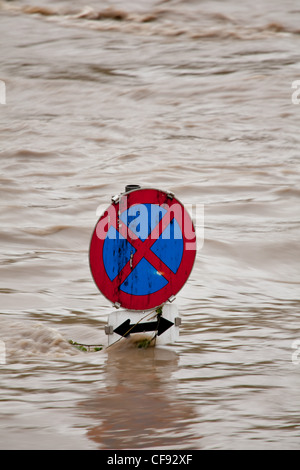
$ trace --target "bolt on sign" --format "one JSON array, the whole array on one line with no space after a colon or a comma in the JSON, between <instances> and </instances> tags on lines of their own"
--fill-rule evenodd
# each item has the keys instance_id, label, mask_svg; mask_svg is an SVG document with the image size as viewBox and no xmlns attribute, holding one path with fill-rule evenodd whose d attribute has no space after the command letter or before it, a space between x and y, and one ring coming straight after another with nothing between
<instances>
[{"instance_id":1,"label":"bolt on sign","mask_svg":"<svg viewBox=\"0 0 300 470\"><path fill-rule=\"evenodd\" d=\"M89 253L90 268L94 280L101 293L117 307L133 310L146 310L158 307L174 297L184 285L189 277L194 264L196 253L196 237L194 225L188 213L181 202L171 193L155 189L144 189L138 188L114 197L111 204L101 216L96 225L92 235Z\"/></svg>"}]
</instances>

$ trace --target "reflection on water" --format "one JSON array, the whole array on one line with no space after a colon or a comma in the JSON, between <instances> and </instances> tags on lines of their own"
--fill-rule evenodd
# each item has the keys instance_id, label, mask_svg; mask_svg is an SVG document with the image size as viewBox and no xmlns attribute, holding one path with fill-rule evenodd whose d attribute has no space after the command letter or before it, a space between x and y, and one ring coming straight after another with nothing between
<instances>
[{"instance_id":1,"label":"reflection on water","mask_svg":"<svg viewBox=\"0 0 300 470\"><path fill-rule=\"evenodd\" d=\"M136 348L130 349L125 350L109 351L107 357L105 377L105 388L96 393L94 397L81 404L96 424L89 429L87 434L89 438L96 442L100 448L109 449L120 449L125 448L134 449L187 448L193 445L194 438L189 430L190 421L193 417L193 408L176 394L176 387L172 378L172 373L177 369L178 359L177 354L171 350L159 348L140 349ZM194 442L195 447L199 446L198 442Z\"/></svg>"}]
</instances>

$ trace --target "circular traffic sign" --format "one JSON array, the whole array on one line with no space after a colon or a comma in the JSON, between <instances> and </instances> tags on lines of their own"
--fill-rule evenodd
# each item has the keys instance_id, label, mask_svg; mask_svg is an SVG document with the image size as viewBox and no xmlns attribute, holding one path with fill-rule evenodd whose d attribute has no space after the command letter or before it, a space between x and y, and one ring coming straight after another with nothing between
<instances>
[{"instance_id":1,"label":"circular traffic sign","mask_svg":"<svg viewBox=\"0 0 300 470\"><path fill-rule=\"evenodd\" d=\"M89 254L91 272L97 286L104 296L114 304L130 310L147 310L162 305L169 299L176 295L186 282L192 270L196 254L196 238L194 226L188 213L182 204L173 194L154 189L136 189L119 196L107 209L98 221L92 235Z\"/></svg>"}]
</instances>

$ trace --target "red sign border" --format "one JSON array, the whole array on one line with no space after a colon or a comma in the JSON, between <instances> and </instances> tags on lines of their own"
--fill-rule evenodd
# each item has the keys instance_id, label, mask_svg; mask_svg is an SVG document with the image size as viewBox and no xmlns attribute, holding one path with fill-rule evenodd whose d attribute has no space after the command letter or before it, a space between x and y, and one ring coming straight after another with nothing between
<instances>
[{"instance_id":1,"label":"red sign border","mask_svg":"<svg viewBox=\"0 0 300 470\"><path fill-rule=\"evenodd\" d=\"M135 204L163 204L168 205L170 209L175 203L180 205L184 215L180 220L176 218L182 233L184 245L182 259L179 268L167 285L158 291L151 294L143 295L135 295L126 293L117 288L114 282L109 279L104 266L102 255L105 238L97 236L97 227L103 220L107 212L114 210L118 215L120 201L111 204L105 212L100 217L96 225L91 238L89 252L89 260L91 273L96 285L102 294L111 302L129 310L139 310L143 311L155 308L163 304L169 299L176 295L182 288L188 279L193 268L196 256L196 238L195 229L189 215L181 202L174 196L170 197L169 193L156 189L140 188L124 194L119 197L126 196L127 200L127 209ZM187 238L182 224L186 217L189 219L195 239ZM188 243L190 249L185 249Z\"/></svg>"}]
</instances>

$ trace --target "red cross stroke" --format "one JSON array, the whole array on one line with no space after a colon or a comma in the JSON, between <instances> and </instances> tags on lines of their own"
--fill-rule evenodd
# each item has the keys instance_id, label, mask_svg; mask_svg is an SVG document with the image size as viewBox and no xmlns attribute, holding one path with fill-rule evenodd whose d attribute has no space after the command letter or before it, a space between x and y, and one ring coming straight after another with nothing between
<instances>
[{"instance_id":1,"label":"red cross stroke","mask_svg":"<svg viewBox=\"0 0 300 470\"><path fill-rule=\"evenodd\" d=\"M170 198L166 192L152 189L138 189L126 195L126 209L136 204L157 204L161 206L167 211L149 235L144 241L119 219L119 212L123 212L122 197L119 202L110 206L100 218L92 235L90 247L90 266L92 275L97 286L104 296L114 304L118 304L124 308L135 310L147 310L163 304L180 290L188 279L194 264L196 253L196 240L194 228L194 240L189 236L187 240L184 231L183 222L188 216L182 204L175 198ZM115 278L111 281L108 276L105 269L102 257L105 234L112 225L136 250L132 258L128 261ZM142 259L144 257L168 282L163 288L156 292L145 295L136 295L125 293L119 288ZM183 254L181 262L176 274L150 249L167 227L173 218L177 220L183 236Z\"/></svg>"}]
</instances>

